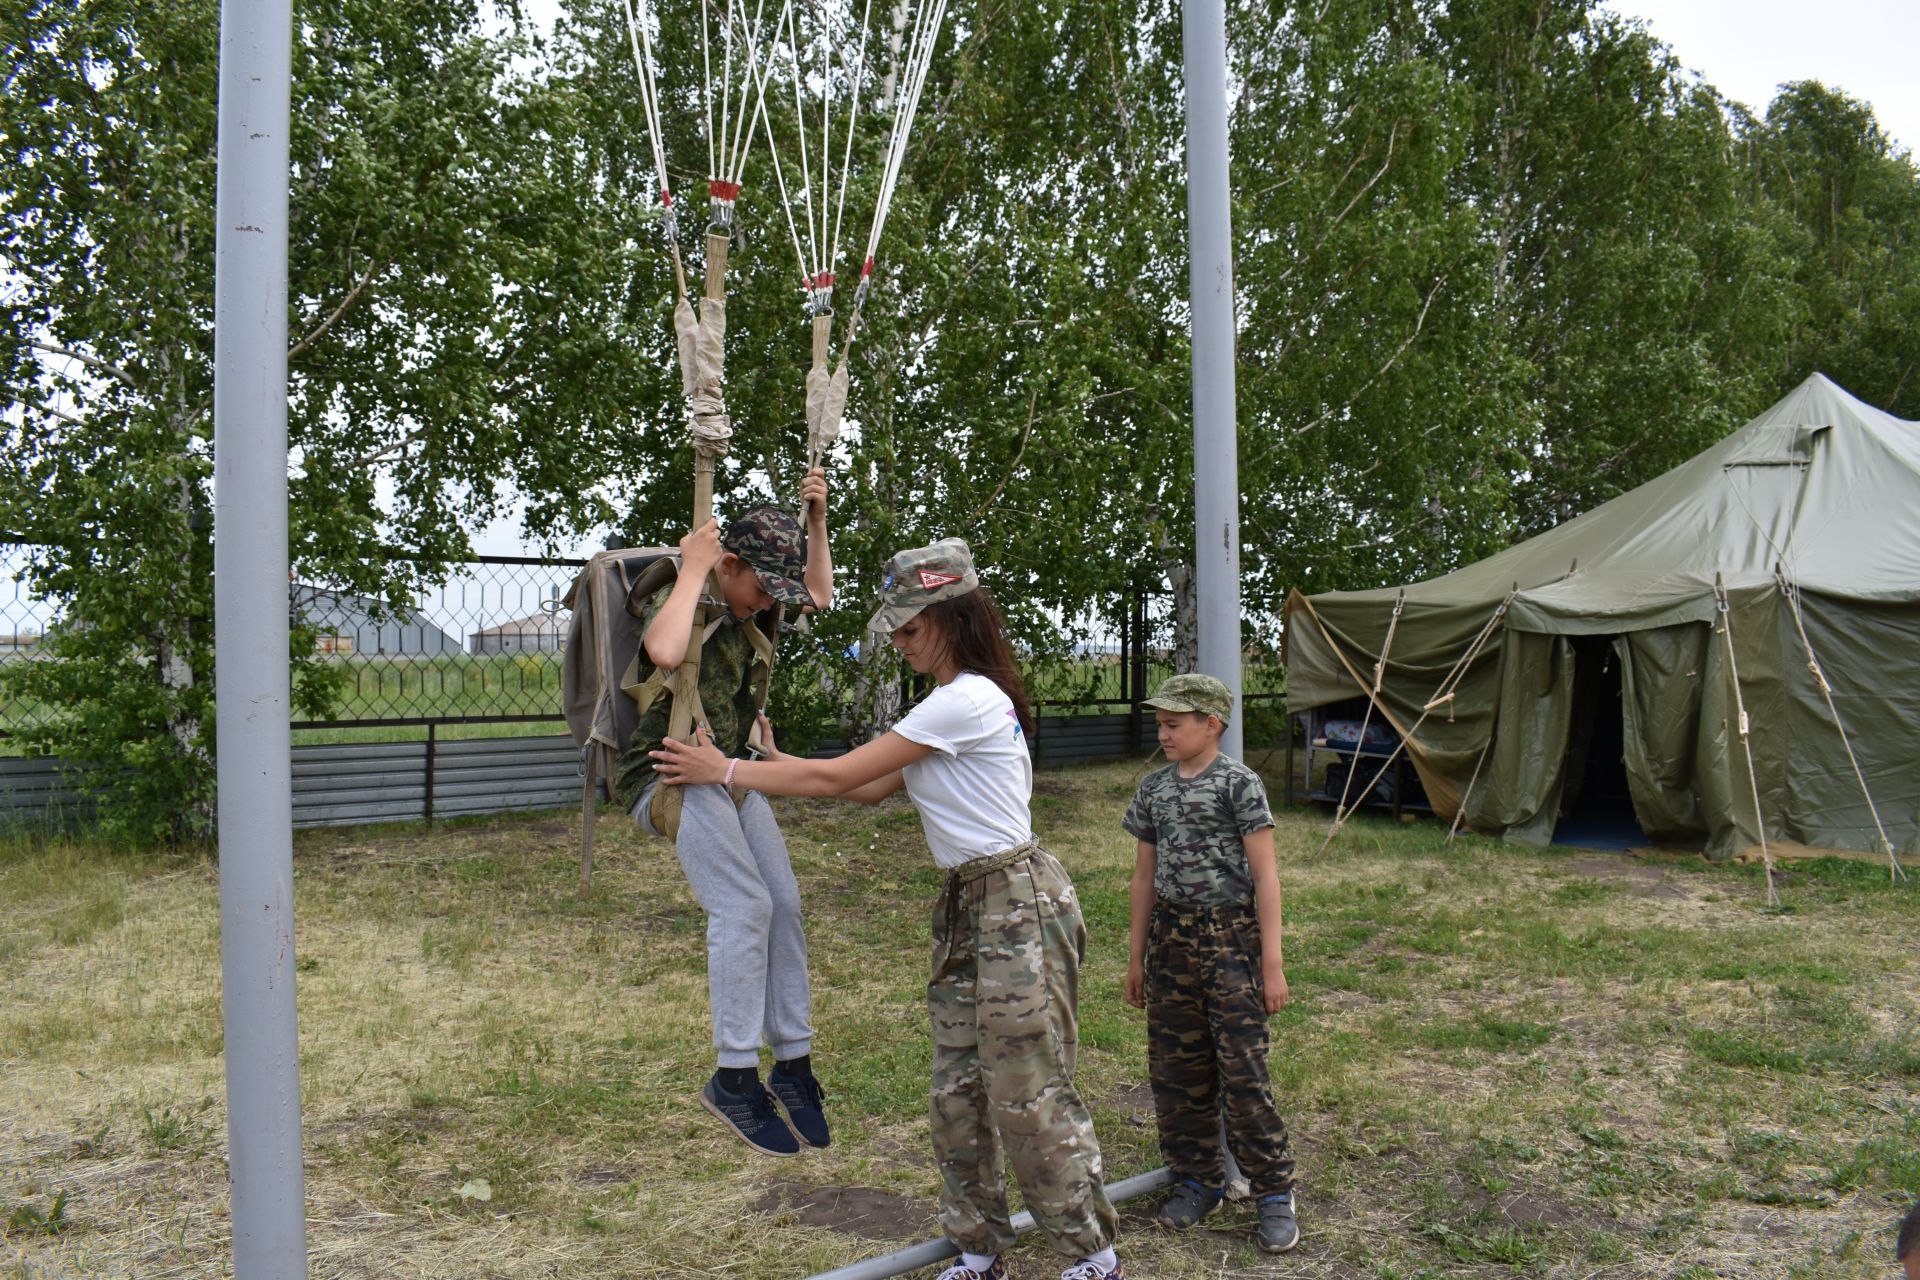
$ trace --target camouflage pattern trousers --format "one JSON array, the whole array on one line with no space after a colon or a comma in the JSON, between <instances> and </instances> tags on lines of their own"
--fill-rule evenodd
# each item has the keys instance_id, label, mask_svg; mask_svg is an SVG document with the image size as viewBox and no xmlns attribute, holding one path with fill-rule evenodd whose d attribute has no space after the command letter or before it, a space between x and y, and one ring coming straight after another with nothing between
<instances>
[{"instance_id":1,"label":"camouflage pattern trousers","mask_svg":"<svg viewBox=\"0 0 1920 1280\"><path fill-rule=\"evenodd\" d=\"M969 867L950 874L932 916L932 976L927 989L934 1047L931 1096L932 1143L942 1178L940 1220L947 1238L964 1252L995 1255L1013 1245L1004 1166L1009 1159L1039 1230L1052 1249L1077 1258L1097 1253L1115 1238L1115 1214L1105 1192L1101 1156L1088 1110L1074 1087L1078 974L1087 935L1070 878L1055 857L1033 845L1030 852L981 874Z\"/></svg>"},{"instance_id":2,"label":"camouflage pattern trousers","mask_svg":"<svg viewBox=\"0 0 1920 1280\"><path fill-rule=\"evenodd\" d=\"M1160 902L1155 908L1149 927L1146 988L1149 1070L1161 1148L1167 1166L1176 1179L1191 1178L1208 1188L1222 1189L1225 1178L1220 1136L1223 1109L1229 1145L1255 1196L1285 1192L1293 1186L1294 1168L1286 1126L1275 1108L1268 1072L1269 1045L1258 919L1251 907L1206 908Z\"/></svg>"}]
</instances>

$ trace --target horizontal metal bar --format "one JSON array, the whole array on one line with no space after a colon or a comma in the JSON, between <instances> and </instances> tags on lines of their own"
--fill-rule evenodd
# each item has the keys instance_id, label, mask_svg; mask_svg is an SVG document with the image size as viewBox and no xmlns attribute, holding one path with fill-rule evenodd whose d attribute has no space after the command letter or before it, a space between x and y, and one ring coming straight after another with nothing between
<instances>
[{"instance_id":1,"label":"horizontal metal bar","mask_svg":"<svg viewBox=\"0 0 1920 1280\"><path fill-rule=\"evenodd\" d=\"M959 1251L950 1241L941 1238L927 1241L893 1253L851 1264L812 1276L808 1280L886 1280L916 1269L931 1266L958 1255ZM1118 1204L1169 1184L1172 1176L1167 1169L1162 1168L1111 1184L1106 1188L1109 1202ZM1016 1236L1034 1228L1034 1219L1029 1211L1014 1216L1010 1224Z\"/></svg>"},{"instance_id":2,"label":"horizontal metal bar","mask_svg":"<svg viewBox=\"0 0 1920 1280\"><path fill-rule=\"evenodd\" d=\"M424 727L430 725L564 722L564 716L558 711L549 713L489 716L436 716L293 722L290 727L295 730L346 729L388 727ZM351 745L347 744L306 744L311 745Z\"/></svg>"}]
</instances>

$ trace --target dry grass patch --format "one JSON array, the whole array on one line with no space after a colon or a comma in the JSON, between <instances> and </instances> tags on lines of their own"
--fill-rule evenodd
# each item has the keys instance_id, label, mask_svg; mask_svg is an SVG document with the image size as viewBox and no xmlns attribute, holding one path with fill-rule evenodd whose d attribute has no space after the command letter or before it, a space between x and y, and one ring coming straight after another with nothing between
<instances>
[{"instance_id":1,"label":"dry grass patch","mask_svg":"<svg viewBox=\"0 0 1920 1280\"><path fill-rule=\"evenodd\" d=\"M1322 852L1323 818L1283 814L1280 831L1294 1005L1274 1021L1273 1073L1302 1163L1304 1244L1282 1264L1252 1250L1248 1209L1234 1205L1185 1238L1151 1232L1141 1204L1122 1210L1130 1273L1169 1279L1245 1276L1881 1277L1898 1208L1920 1191L1919 892L1858 863L1796 865L1771 912L1757 870L1501 846L1360 818ZM923 1116L928 1050L923 1005L928 910L937 885L910 809L782 804L810 921L820 1066L837 1130L833 1149L788 1162L753 1158L690 1101L710 1066L702 922L668 849L604 818L593 894L575 894L575 827L554 816L302 835L296 849L302 1057L313 1274L317 1277L801 1277L929 1233L935 1187ZM0 1276L203 1276L223 1273L227 1235L216 874L205 857L132 854L20 839L0 848ZM1093 940L1082 1013L1081 1078L1115 1179L1157 1166L1141 1017L1120 1002L1132 843L1116 825L1138 770L1120 766L1044 774L1035 804L1040 829L1076 876ZM1016 1271L1048 1275L1048 1258L1025 1245Z\"/></svg>"}]
</instances>

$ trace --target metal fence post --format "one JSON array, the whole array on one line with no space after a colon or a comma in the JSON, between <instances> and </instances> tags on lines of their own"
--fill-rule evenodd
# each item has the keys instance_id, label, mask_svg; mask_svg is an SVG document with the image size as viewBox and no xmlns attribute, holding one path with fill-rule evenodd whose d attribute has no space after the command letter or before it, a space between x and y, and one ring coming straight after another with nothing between
<instances>
[{"instance_id":1,"label":"metal fence post","mask_svg":"<svg viewBox=\"0 0 1920 1280\"><path fill-rule=\"evenodd\" d=\"M426 726L427 734L425 742L424 775L423 820L430 825L434 819L435 801L437 725L430 723Z\"/></svg>"}]
</instances>

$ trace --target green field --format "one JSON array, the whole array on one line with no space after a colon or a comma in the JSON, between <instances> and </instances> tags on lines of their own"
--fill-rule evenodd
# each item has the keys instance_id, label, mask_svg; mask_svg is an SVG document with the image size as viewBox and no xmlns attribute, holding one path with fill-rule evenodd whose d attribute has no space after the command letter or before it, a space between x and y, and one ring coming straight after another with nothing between
<instances>
[{"instance_id":1,"label":"green field","mask_svg":"<svg viewBox=\"0 0 1920 1280\"><path fill-rule=\"evenodd\" d=\"M1775 910L1754 868L1505 846L1361 815L1323 852L1324 815L1282 814L1278 829L1294 1004L1274 1020L1273 1078L1301 1160L1303 1245L1277 1264L1252 1251L1247 1209L1234 1205L1189 1236L1152 1231L1139 1204L1124 1208L1121 1247L1131 1275L1159 1280L1246 1277L1872 1278L1891 1274L1891 1229L1920 1182L1920 883L1889 886L1884 865L1803 863L1782 874ZM784 1162L752 1157L691 1101L709 1065L702 922L668 850L606 815L592 894L578 895L574 822L564 815L302 834L295 850L309 1238L315 1276L795 1279L929 1235L936 1178L926 1151L925 914L938 886L910 808L781 804L809 916L819 1066L837 1127L834 1148ZM19 838L0 847L0 1214L14 1277L221 1275L227 1234L216 869L205 853L162 856ZM1131 841L1115 825L1139 769L1124 765L1040 773L1036 825L1076 876L1093 944L1083 985L1080 1087L1093 1106L1112 1179L1157 1166L1140 1016L1120 1001ZM1031 1242L1012 1261L1025 1280L1057 1271Z\"/></svg>"}]
</instances>

